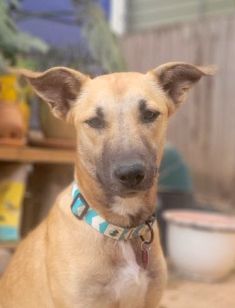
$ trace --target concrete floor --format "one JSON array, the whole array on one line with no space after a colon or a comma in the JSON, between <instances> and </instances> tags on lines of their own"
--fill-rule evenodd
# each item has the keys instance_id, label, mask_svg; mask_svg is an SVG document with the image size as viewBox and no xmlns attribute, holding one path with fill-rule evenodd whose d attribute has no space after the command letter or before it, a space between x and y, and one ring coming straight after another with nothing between
<instances>
[{"instance_id":1,"label":"concrete floor","mask_svg":"<svg viewBox=\"0 0 235 308\"><path fill-rule=\"evenodd\" d=\"M235 308L235 273L225 280L219 283L215 283L211 284L208 283L194 282L176 277L175 275L170 275L168 286L163 298L160 308Z\"/></svg>"}]
</instances>

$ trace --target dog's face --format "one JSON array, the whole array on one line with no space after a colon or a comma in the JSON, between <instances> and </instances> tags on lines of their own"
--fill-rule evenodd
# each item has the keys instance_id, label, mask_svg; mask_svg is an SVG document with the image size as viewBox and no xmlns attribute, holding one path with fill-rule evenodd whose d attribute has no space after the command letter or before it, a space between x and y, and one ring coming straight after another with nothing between
<instances>
[{"instance_id":1,"label":"dog's face","mask_svg":"<svg viewBox=\"0 0 235 308\"><path fill-rule=\"evenodd\" d=\"M167 125L169 117L185 99L188 89L204 75L210 74L209 68L201 68L183 63L167 63L146 74L134 73L116 73L97 77L92 79L76 71L61 67L51 69L43 73L24 73L40 97L48 102L56 116L72 122L77 132L77 141L79 161L88 173L99 183L108 196L128 197L151 188L155 179L162 155Z\"/></svg>"},{"instance_id":2,"label":"dog's face","mask_svg":"<svg viewBox=\"0 0 235 308\"><path fill-rule=\"evenodd\" d=\"M157 171L158 163L158 149L161 149L161 145L164 137L168 116L168 110L166 100L163 91L159 89L146 75L135 73L118 73L114 74L101 76L88 81L78 102L74 107L72 112L73 122L77 130L78 148L80 159L87 169L97 180L108 195L118 195L124 197L131 196L137 192L149 189L152 185Z\"/></svg>"}]
</instances>

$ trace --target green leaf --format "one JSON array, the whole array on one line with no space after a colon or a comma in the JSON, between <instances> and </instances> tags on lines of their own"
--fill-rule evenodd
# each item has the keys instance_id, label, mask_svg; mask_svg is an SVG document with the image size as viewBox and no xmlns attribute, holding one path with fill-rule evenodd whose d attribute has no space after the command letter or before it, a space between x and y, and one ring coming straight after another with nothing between
<instances>
[{"instance_id":1,"label":"green leaf","mask_svg":"<svg viewBox=\"0 0 235 308\"><path fill-rule=\"evenodd\" d=\"M74 0L75 8L77 7L77 20L82 19L84 22L83 28L83 32L87 40L89 45L90 51L94 59L101 65L104 70L108 72L119 71L123 71L126 67L125 62L120 49L117 39L111 31L108 23L106 19L103 11L99 5L92 1L88 0L81 4L81 0ZM78 15L82 11L82 16ZM83 5L83 9L81 10L81 5Z\"/></svg>"},{"instance_id":2,"label":"green leaf","mask_svg":"<svg viewBox=\"0 0 235 308\"><path fill-rule=\"evenodd\" d=\"M9 1L0 1L0 41L1 59L1 63L3 63L3 57L12 61L16 59L17 54L22 53L27 53L33 50L38 51L44 53L49 49L46 43L39 39L26 33L22 32L18 30L13 20L9 10L9 4L13 4L16 8L20 3L16 0L11 0Z\"/></svg>"}]
</instances>

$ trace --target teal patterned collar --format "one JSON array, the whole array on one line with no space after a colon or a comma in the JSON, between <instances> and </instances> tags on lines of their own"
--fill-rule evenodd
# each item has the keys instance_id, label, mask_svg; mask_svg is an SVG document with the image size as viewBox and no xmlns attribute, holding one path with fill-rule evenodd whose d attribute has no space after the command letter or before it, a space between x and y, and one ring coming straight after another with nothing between
<instances>
[{"instance_id":1,"label":"teal patterned collar","mask_svg":"<svg viewBox=\"0 0 235 308\"><path fill-rule=\"evenodd\" d=\"M113 239L118 240L127 240L135 238L140 238L144 241L145 236L149 231L152 233L152 225L156 219L153 217L145 223L140 225L136 227L131 228L116 226L109 223L103 218L94 210L90 208L86 201L81 194L75 182L72 187L72 193L73 201L71 205L71 211L78 219L83 220L88 224L99 232Z\"/></svg>"}]
</instances>

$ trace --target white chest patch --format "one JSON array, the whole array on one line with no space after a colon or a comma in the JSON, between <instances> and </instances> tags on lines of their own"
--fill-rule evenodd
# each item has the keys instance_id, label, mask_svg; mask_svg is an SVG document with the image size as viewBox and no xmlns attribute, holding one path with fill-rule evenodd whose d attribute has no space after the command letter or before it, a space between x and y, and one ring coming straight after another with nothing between
<instances>
[{"instance_id":1,"label":"white chest patch","mask_svg":"<svg viewBox=\"0 0 235 308\"><path fill-rule=\"evenodd\" d=\"M138 307L143 305L145 298L147 290L149 279L147 275L146 271L137 264L135 254L131 245L127 242L120 242L119 244L123 255L124 261L123 266L118 269L113 280L112 281L111 286L114 298L120 303L120 307L130 308L136 307L138 302Z\"/></svg>"}]
</instances>

